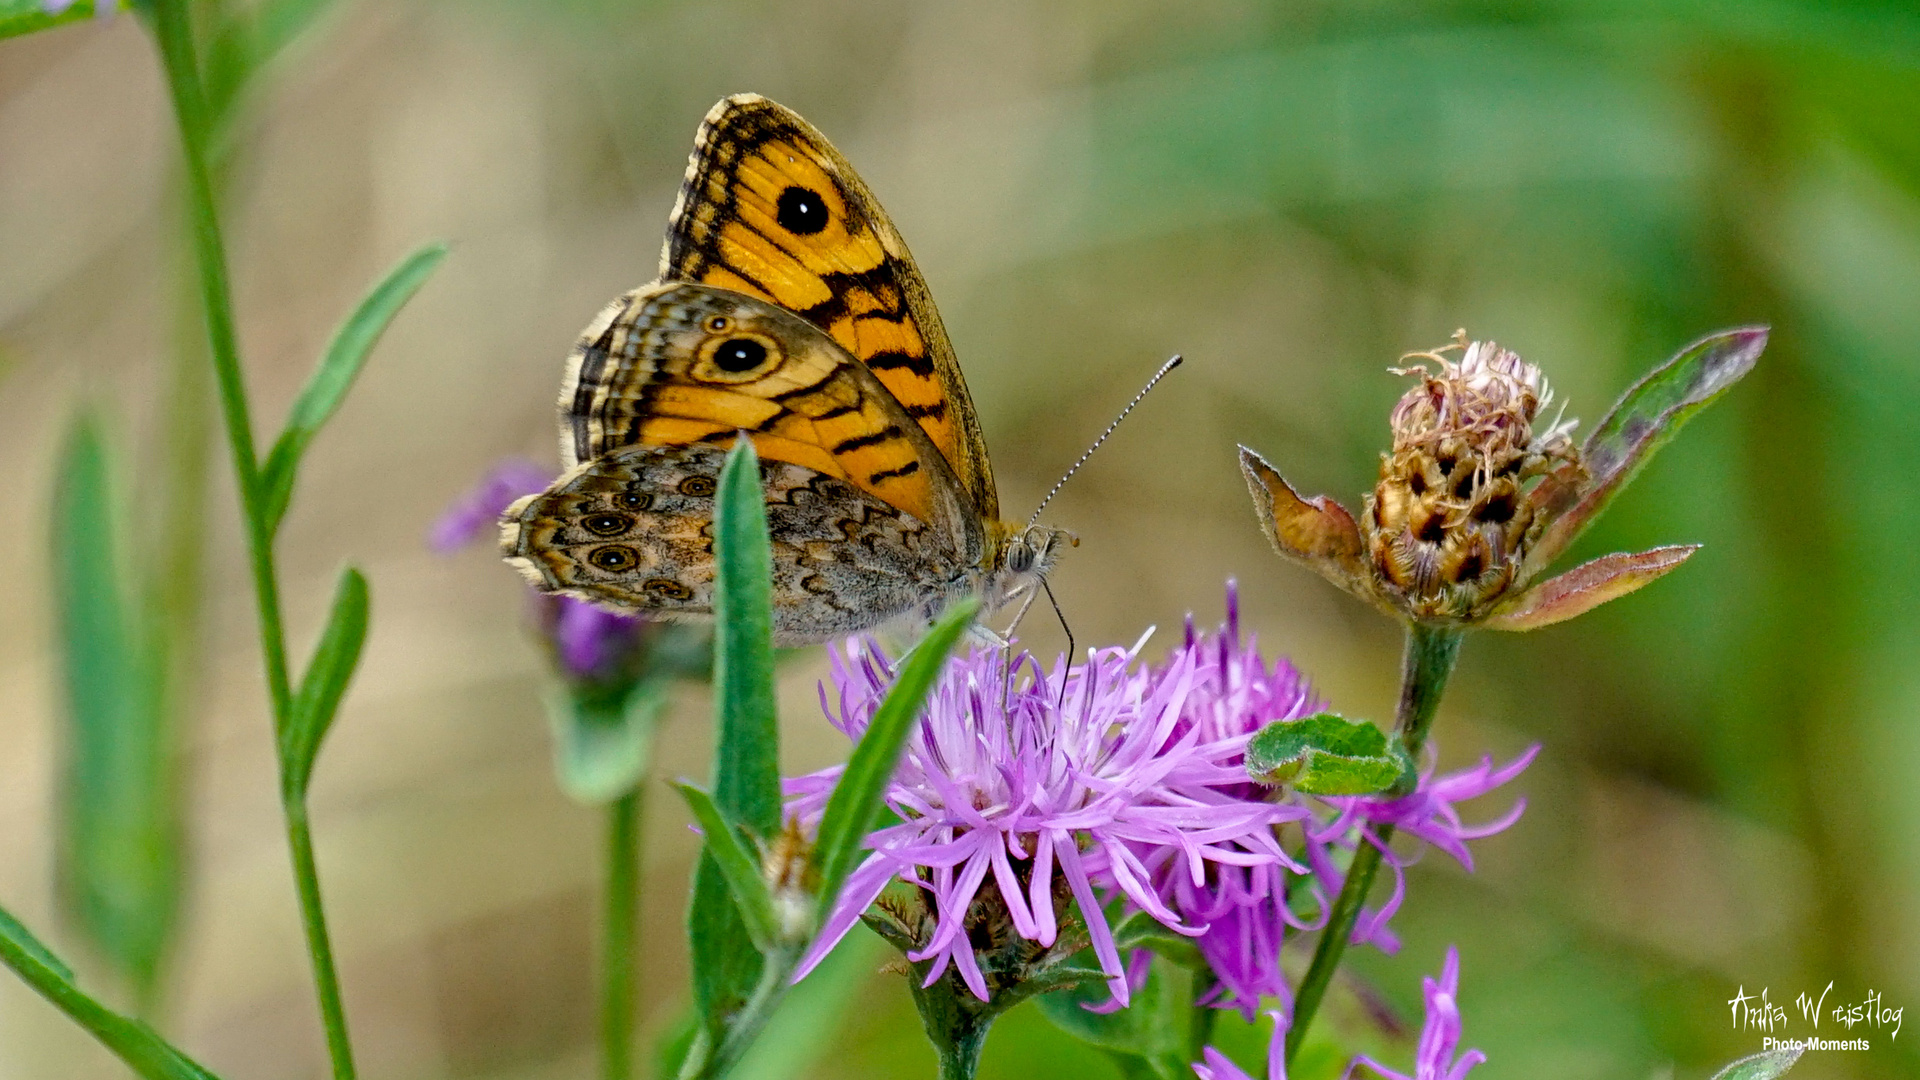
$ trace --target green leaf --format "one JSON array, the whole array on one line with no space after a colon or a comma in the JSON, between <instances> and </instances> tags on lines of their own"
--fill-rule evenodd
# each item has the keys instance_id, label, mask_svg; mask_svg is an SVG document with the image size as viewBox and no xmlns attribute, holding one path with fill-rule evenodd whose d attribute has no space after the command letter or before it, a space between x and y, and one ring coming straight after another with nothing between
<instances>
[{"instance_id":1,"label":"green leaf","mask_svg":"<svg viewBox=\"0 0 1920 1080\"><path fill-rule=\"evenodd\" d=\"M1719 396L1752 369L1768 341L1768 328L1755 325L1719 332L1696 341L1632 386L1594 430L1581 452L1588 478L1577 490L1576 502L1555 518L1529 552L1525 577L1530 579L1563 552L1686 421Z\"/></svg>"},{"instance_id":2,"label":"green leaf","mask_svg":"<svg viewBox=\"0 0 1920 1080\"><path fill-rule=\"evenodd\" d=\"M1039 1007L1053 1024L1081 1040L1128 1059L1121 1063L1129 1075L1164 1077L1168 1080L1190 1074L1182 1060L1187 1019L1179 1014L1177 996L1170 991L1169 978L1160 963L1153 964L1144 985L1132 994L1128 1007L1109 1013L1094 1013L1086 1007L1109 1001L1111 993L1103 980L1038 996Z\"/></svg>"},{"instance_id":3,"label":"green leaf","mask_svg":"<svg viewBox=\"0 0 1920 1080\"><path fill-rule=\"evenodd\" d=\"M117 3L109 1L105 11L100 10L101 0L78 0L56 14L48 12L45 0L0 0L0 38L13 37L64 24L86 20L97 16L107 17L118 11L126 10L130 5L123 0Z\"/></svg>"},{"instance_id":4,"label":"green leaf","mask_svg":"<svg viewBox=\"0 0 1920 1080\"><path fill-rule=\"evenodd\" d=\"M280 734L283 794L291 802L305 797L317 754L333 722L340 701L357 665L367 631L369 599L367 582L359 570L349 567L341 573L329 619L300 685L286 730Z\"/></svg>"},{"instance_id":5,"label":"green leaf","mask_svg":"<svg viewBox=\"0 0 1920 1080\"><path fill-rule=\"evenodd\" d=\"M181 829L176 770L160 674L126 570L117 501L110 482L107 447L97 418L84 414L74 422L61 455L52 516L52 579L66 710L57 856L62 901L93 946L143 992L152 986L175 926L180 888Z\"/></svg>"},{"instance_id":6,"label":"green leaf","mask_svg":"<svg viewBox=\"0 0 1920 1080\"><path fill-rule=\"evenodd\" d=\"M201 74L210 114L217 129L232 120L232 110L256 75L267 66L329 7L333 0L268 0L242 8L226 4L216 6L220 21L208 34Z\"/></svg>"},{"instance_id":7,"label":"green leaf","mask_svg":"<svg viewBox=\"0 0 1920 1080\"><path fill-rule=\"evenodd\" d=\"M1411 766L1404 752L1373 724L1345 719L1333 713L1322 713L1299 720L1272 722L1252 737L1246 753L1246 766L1251 778L1263 784L1288 784L1301 792L1318 795L1357 795L1377 793L1391 788Z\"/></svg>"},{"instance_id":8,"label":"green leaf","mask_svg":"<svg viewBox=\"0 0 1920 1080\"><path fill-rule=\"evenodd\" d=\"M570 682L548 694L546 700L554 744L554 762L558 782L569 797L592 806L610 802L634 791L649 767L653 737L669 698L671 680L665 676L644 677L610 693L591 686Z\"/></svg>"},{"instance_id":9,"label":"green leaf","mask_svg":"<svg viewBox=\"0 0 1920 1080\"><path fill-rule=\"evenodd\" d=\"M340 405L373 348L394 317L423 284L447 253L446 245L433 242L416 251L394 268L366 297L333 338L322 361L296 399L285 427L267 458L261 472L263 505L269 532L276 531L288 506L300 460L307 446Z\"/></svg>"},{"instance_id":10,"label":"green leaf","mask_svg":"<svg viewBox=\"0 0 1920 1080\"><path fill-rule=\"evenodd\" d=\"M773 650L771 640L771 553L758 460L750 440L741 439L729 454L717 490L714 527L716 564L714 676L719 734L716 746L714 796L719 806L760 840L772 836L779 827L781 809L778 764L778 731L773 680Z\"/></svg>"},{"instance_id":11,"label":"green leaf","mask_svg":"<svg viewBox=\"0 0 1920 1080\"><path fill-rule=\"evenodd\" d=\"M109 1009L77 988L71 971L9 913L0 908L0 959L33 989L72 1018L146 1080L218 1080L213 1074L165 1041L148 1026Z\"/></svg>"},{"instance_id":12,"label":"green leaf","mask_svg":"<svg viewBox=\"0 0 1920 1080\"><path fill-rule=\"evenodd\" d=\"M830 796L818 830L813 860L820 873L819 898L823 907L831 904L860 856L860 850L882 809L884 791L898 764L907 737L948 658L977 611L978 603L970 599L951 605L906 659Z\"/></svg>"},{"instance_id":13,"label":"green leaf","mask_svg":"<svg viewBox=\"0 0 1920 1080\"><path fill-rule=\"evenodd\" d=\"M783 1080L810 1075L831 1074L834 1070L815 1071L830 1051L843 1044L851 1013L863 989L883 961L886 949L876 937L862 933L851 934L815 970L793 988L752 1045L728 1075L731 1080Z\"/></svg>"},{"instance_id":14,"label":"green leaf","mask_svg":"<svg viewBox=\"0 0 1920 1080\"><path fill-rule=\"evenodd\" d=\"M725 880L751 939L762 953L771 952L778 942L780 932L773 909L773 901L762 871L746 843L707 793L689 784L677 782L672 785L681 793L705 835L705 850Z\"/></svg>"},{"instance_id":15,"label":"green leaf","mask_svg":"<svg viewBox=\"0 0 1920 1080\"><path fill-rule=\"evenodd\" d=\"M1765 1052L1737 1060L1715 1075L1711 1080L1770 1080L1785 1075L1802 1056L1804 1050L1783 1048Z\"/></svg>"},{"instance_id":16,"label":"green leaf","mask_svg":"<svg viewBox=\"0 0 1920 1080\"><path fill-rule=\"evenodd\" d=\"M737 440L718 483L713 531L716 562L714 682L717 719L713 797L719 809L756 839L767 840L777 829L780 816L777 720L774 695L771 632L771 556L757 456L749 440ZM757 983L765 960L758 952L740 947L747 930L718 864L708 852L697 865L688 925L695 998L710 1047L723 1046L727 1019L744 1005Z\"/></svg>"}]
</instances>

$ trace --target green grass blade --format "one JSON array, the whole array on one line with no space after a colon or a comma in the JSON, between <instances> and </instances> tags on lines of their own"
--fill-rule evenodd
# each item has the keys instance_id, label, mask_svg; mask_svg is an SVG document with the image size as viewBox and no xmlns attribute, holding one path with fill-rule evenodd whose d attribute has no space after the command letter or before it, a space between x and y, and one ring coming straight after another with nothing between
<instances>
[{"instance_id":1,"label":"green grass blade","mask_svg":"<svg viewBox=\"0 0 1920 1080\"><path fill-rule=\"evenodd\" d=\"M327 624L296 695L289 724L281 739L283 792L291 801L304 798L319 749L333 722L340 701L355 670L364 642L368 624L369 592L365 577L351 566L341 574Z\"/></svg>"},{"instance_id":2,"label":"green grass blade","mask_svg":"<svg viewBox=\"0 0 1920 1080\"><path fill-rule=\"evenodd\" d=\"M372 290L335 335L322 360L296 399L285 427L268 456L261 475L263 506L269 532L276 531L289 503L299 461L309 443L340 405L377 341L400 310L421 287L448 252L445 244L433 243L420 248L400 263Z\"/></svg>"},{"instance_id":3,"label":"green grass blade","mask_svg":"<svg viewBox=\"0 0 1920 1080\"><path fill-rule=\"evenodd\" d=\"M714 771L714 801L727 817L760 839L771 838L779 823L778 733L773 690L773 651L771 643L771 557L757 457L749 440L742 439L730 454L718 484L714 530L716 555L714 683L718 727ZM759 982L764 962L758 953L738 947L747 930L718 864L709 853L698 862L688 924L696 1005L709 1046L723 1045L728 1019L745 1006Z\"/></svg>"},{"instance_id":4,"label":"green grass blade","mask_svg":"<svg viewBox=\"0 0 1920 1080\"><path fill-rule=\"evenodd\" d=\"M123 556L116 497L109 479L108 452L98 419L83 415L74 423L62 452L53 509L52 566L66 707L60 833L57 844L62 900L90 941L143 995L152 987L175 924L178 907L181 842L172 753L158 679Z\"/></svg>"},{"instance_id":5,"label":"green grass blade","mask_svg":"<svg viewBox=\"0 0 1920 1080\"><path fill-rule=\"evenodd\" d=\"M847 767L832 792L822 818L814 850L814 862L820 873L819 897L822 906L830 905L859 857L860 848L882 810L885 787L896 769L907 737L942 669L979 608L977 602L969 599L951 606L912 652L849 759Z\"/></svg>"},{"instance_id":6,"label":"green grass blade","mask_svg":"<svg viewBox=\"0 0 1920 1080\"><path fill-rule=\"evenodd\" d=\"M71 971L9 913L0 908L0 960L17 973L27 984L91 1033L145 1080L218 1080L212 1073L166 1042L148 1026L109 1009L77 988Z\"/></svg>"},{"instance_id":7,"label":"green grass blade","mask_svg":"<svg viewBox=\"0 0 1920 1080\"><path fill-rule=\"evenodd\" d=\"M64 24L86 20L95 17L103 2L115 11L124 10L128 5L122 0L79 0L57 14L48 12L43 0L0 0L0 39L22 35Z\"/></svg>"},{"instance_id":8,"label":"green grass blade","mask_svg":"<svg viewBox=\"0 0 1920 1080\"><path fill-rule=\"evenodd\" d=\"M1786 1074L1801 1057L1804 1050L1783 1048L1761 1053L1737 1060L1715 1075L1712 1080L1773 1080Z\"/></svg>"},{"instance_id":9,"label":"green grass blade","mask_svg":"<svg viewBox=\"0 0 1920 1080\"><path fill-rule=\"evenodd\" d=\"M760 867L739 834L706 792L689 784L676 782L674 786L686 801L705 835L705 848L728 885L751 940L762 953L772 952L779 934L770 892Z\"/></svg>"}]
</instances>

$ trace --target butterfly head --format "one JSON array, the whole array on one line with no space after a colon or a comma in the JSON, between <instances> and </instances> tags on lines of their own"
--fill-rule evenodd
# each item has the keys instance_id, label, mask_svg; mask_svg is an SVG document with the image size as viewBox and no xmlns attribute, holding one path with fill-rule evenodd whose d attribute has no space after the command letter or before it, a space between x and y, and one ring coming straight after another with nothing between
<instances>
[{"instance_id":1,"label":"butterfly head","mask_svg":"<svg viewBox=\"0 0 1920 1080\"><path fill-rule=\"evenodd\" d=\"M999 594L995 599L1003 602L1024 593L1045 578L1062 551L1069 546L1077 546L1078 538L1068 530L1038 525L1026 525L1009 531L998 552L993 575L994 591Z\"/></svg>"}]
</instances>

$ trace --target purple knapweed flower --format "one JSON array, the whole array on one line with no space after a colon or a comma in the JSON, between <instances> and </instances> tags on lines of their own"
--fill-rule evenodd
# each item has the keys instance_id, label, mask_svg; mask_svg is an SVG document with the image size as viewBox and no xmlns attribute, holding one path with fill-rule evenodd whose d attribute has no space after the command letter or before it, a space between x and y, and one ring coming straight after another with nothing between
<instances>
[{"instance_id":1,"label":"purple knapweed flower","mask_svg":"<svg viewBox=\"0 0 1920 1080\"><path fill-rule=\"evenodd\" d=\"M1190 1065L1199 1080L1255 1080L1234 1062L1210 1045L1203 1048L1203 1061ZM1273 1019L1275 1027L1269 1043L1266 1080L1286 1080L1285 1057L1286 1037L1290 1026L1288 1014L1278 1011L1270 1011L1266 1014Z\"/></svg>"},{"instance_id":2,"label":"purple knapweed flower","mask_svg":"<svg viewBox=\"0 0 1920 1080\"><path fill-rule=\"evenodd\" d=\"M537 595L537 621L551 644L556 661L567 676L587 681L614 677L632 655L648 624L645 620L608 611L570 597ZM544 490L553 478L551 472L523 459L509 459L492 469L473 490L454 503L433 525L428 542L437 552L450 552L482 537L496 536L500 516L517 498Z\"/></svg>"},{"instance_id":3,"label":"purple knapweed flower","mask_svg":"<svg viewBox=\"0 0 1920 1080\"><path fill-rule=\"evenodd\" d=\"M951 662L930 696L885 798L902 821L869 836L870 855L850 876L798 974L817 964L896 878L931 896L931 920L908 953L910 961L930 960L929 985L953 966L968 989L983 1002L991 996L969 933L970 908L983 896L1004 907L1004 923L1019 940L1050 948L1061 930L1055 901L1073 906L1116 998L1127 1001L1126 974L1099 893L1117 894L1174 930L1193 936L1205 930L1168 906L1154 887L1155 869L1141 855L1167 853L1162 871L1199 883L1221 869L1263 866L1286 861L1272 826L1305 817L1304 808L1240 799L1222 790L1241 781L1245 736L1219 737L1182 718L1197 681L1197 657L1189 653L1156 670L1135 663L1144 638L1132 648L1093 649L1086 664L1058 663L1050 674L1028 656L1009 664L1002 650L976 650ZM892 664L871 640L857 639L831 650L836 712L821 685L823 710L848 737L859 738L895 677ZM819 816L842 769L835 767L789 781L789 812L809 821Z\"/></svg>"},{"instance_id":4,"label":"purple knapweed flower","mask_svg":"<svg viewBox=\"0 0 1920 1080\"><path fill-rule=\"evenodd\" d=\"M1207 927L1195 942L1214 974L1215 986L1200 1003L1239 1010L1251 1022L1263 996L1291 1000L1279 961L1286 928L1313 929L1318 923L1299 919L1287 906L1287 876L1307 869L1288 860L1248 867L1219 866L1202 883L1175 871L1155 875L1162 898L1185 918ZM1297 720L1325 708L1303 674L1283 659L1267 663L1255 639L1241 634L1236 583L1228 581L1225 622L1212 636L1197 632L1189 615L1184 641L1162 667L1191 663L1195 672L1194 685L1181 712L1181 724L1198 728L1206 741L1244 739L1271 722ZM1267 801L1272 790L1252 782L1242 772L1219 791L1245 800ZM1169 850L1146 860L1171 862Z\"/></svg>"},{"instance_id":5,"label":"purple knapweed flower","mask_svg":"<svg viewBox=\"0 0 1920 1080\"><path fill-rule=\"evenodd\" d=\"M1418 1046L1412 1075L1397 1072L1364 1055L1355 1058L1342 1079L1351 1078L1362 1065L1386 1080L1462 1080L1472 1068L1486 1061L1486 1055L1478 1049L1470 1049L1456 1059L1454 1054L1463 1030L1457 1000L1459 961L1457 949L1450 945L1438 983L1431 977L1422 978L1422 986L1425 1003L1425 1021Z\"/></svg>"},{"instance_id":6,"label":"purple knapweed flower","mask_svg":"<svg viewBox=\"0 0 1920 1080\"><path fill-rule=\"evenodd\" d=\"M1393 892L1381 908L1364 910L1355 925L1353 943L1372 943L1389 954L1398 950L1398 940L1386 926L1404 899L1406 867L1412 860L1398 856L1379 840L1378 827L1391 825L1398 831L1421 839L1446 852L1471 872L1474 863L1466 842L1500 833L1518 821L1527 806L1525 797L1518 798L1509 812L1479 827L1464 824L1453 804L1485 795L1509 782L1528 767L1541 748L1536 743L1506 765L1496 768L1488 756L1478 765L1437 777L1431 768L1424 772L1414 793L1404 796L1321 797L1320 801L1337 811L1330 821L1306 829L1307 854L1319 886L1330 896L1338 893L1345 876L1334 864L1328 850L1330 846L1352 847L1363 841L1378 848L1396 876Z\"/></svg>"}]
</instances>

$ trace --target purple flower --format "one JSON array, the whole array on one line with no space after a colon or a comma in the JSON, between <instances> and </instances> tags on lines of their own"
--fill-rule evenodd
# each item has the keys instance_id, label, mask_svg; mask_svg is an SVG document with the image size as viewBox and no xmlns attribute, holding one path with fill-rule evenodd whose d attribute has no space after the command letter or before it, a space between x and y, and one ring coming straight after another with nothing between
<instances>
[{"instance_id":1,"label":"purple flower","mask_svg":"<svg viewBox=\"0 0 1920 1080\"><path fill-rule=\"evenodd\" d=\"M1362 1065L1386 1080L1462 1080L1470 1070L1486 1060L1486 1055L1478 1049L1470 1049L1456 1060L1455 1053L1462 1031L1461 1018L1457 1003L1459 960L1456 948L1450 946L1438 982L1431 978L1423 978L1422 984L1426 1016L1416 1055L1414 1071L1411 1076L1387 1068L1370 1057L1361 1055L1352 1062L1343 1078L1352 1076Z\"/></svg>"},{"instance_id":2,"label":"purple flower","mask_svg":"<svg viewBox=\"0 0 1920 1080\"><path fill-rule=\"evenodd\" d=\"M1128 1000L1127 976L1099 895L1118 895L1177 932L1193 935L1205 930L1168 906L1153 883L1173 873L1199 886L1210 873L1286 862L1272 826L1306 817L1304 808L1243 800L1223 790L1241 782L1245 735L1220 736L1182 718L1199 679L1198 658L1190 649L1151 671L1135 662L1144 638L1131 649L1093 649L1086 664L1058 663L1050 675L1028 656L1009 663L1000 650L978 650L951 662L930 697L887 793L888 804L902 820L869 836L870 856L852 873L797 974L815 966L896 878L932 897L932 924L907 955L913 961L931 960L928 985L953 967L976 998L989 1000L989 989L968 931L970 912L987 882L1014 936L1050 948L1061 931L1056 899L1076 907L1096 957L1120 1003ZM892 664L870 640L854 640L831 651L837 713L821 685L822 705L834 725L857 740L895 677ZM835 767L789 781L790 811L808 821L819 816L841 768Z\"/></svg>"},{"instance_id":3,"label":"purple flower","mask_svg":"<svg viewBox=\"0 0 1920 1080\"><path fill-rule=\"evenodd\" d=\"M1489 756L1476 766L1440 776L1427 769L1413 794L1397 798L1380 796L1326 797L1320 801L1338 811L1328 823L1306 829L1308 861L1312 864L1318 885L1328 896L1338 893L1345 876L1333 863L1328 850L1330 846L1354 847L1362 841L1378 848L1395 875L1394 891L1380 909L1364 909L1354 929L1353 943L1371 943L1389 953L1397 951L1398 941L1386 925L1404 900L1406 859L1396 855L1379 839L1377 827L1387 825L1433 844L1471 870L1474 862L1465 842L1500 833L1516 822L1525 810L1526 800L1520 797L1507 813L1484 825L1465 826L1453 804L1478 797L1501 787L1525 770L1541 749L1536 743L1508 764L1495 769Z\"/></svg>"},{"instance_id":4,"label":"purple flower","mask_svg":"<svg viewBox=\"0 0 1920 1080\"><path fill-rule=\"evenodd\" d=\"M1160 894L1173 909L1207 927L1195 942L1214 973L1216 986L1201 1003L1239 1010L1251 1022L1263 996L1291 1000L1280 964L1280 950L1287 927L1310 929L1316 924L1298 919L1287 906L1287 873L1306 869L1287 861L1248 867L1221 866L1198 884L1185 874L1169 872L1155 876ZM1236 584L1227 582L1226 621L1213 636L1198 634L1189 615L1184 642L1163 666L1167 669L1189 662L1195 671L1194 685L1181 712L1181 724L1198 728L1206 741L1244 739L1271 722L1300 719L1325 708L1302 674L1284 659L1268 664L1259 652L1256 639L1241 637ZM1265 802L1271 790L1250 781L1243 773L1216 789L1235 798Z\"/></svg>"},{"instance_id":5,"label":"purple flower","mask_svg":"<svg viewBox=\"0 0 1920 1080\"><path fill-rule=\"evenodd\" d=\"M537 618L563 671L576 680L602 680L619 677L634 655L648 624L647 620L608 611L569 597L539 595ZM497 531L500 517L512 503L523 496L544 490L553 478L550 472L525 459L510 459L493 468L474 489L449 508L433 526L428 541L436 551L449 552Z\"/></svg>"},{"instance_id":6,"label":"purple flower","mask_svg":"<svg viewBox=\"0 0 1920 1080\"><path fill-rule=\"evenodd\" d=\"M1193 1071L1200 1080L1254 1080L1244 1070L1212 1046L1203 1048L1203 1062L1191 1064ZM1274 1020L1275 1026L1269 1045L1266 1080L1286 1080L1285 1057L1286 1036L1290 1026L1289 1017L1280 1011L1269 1011L1267 1015Z\"/></svg>"}]
</instances>

